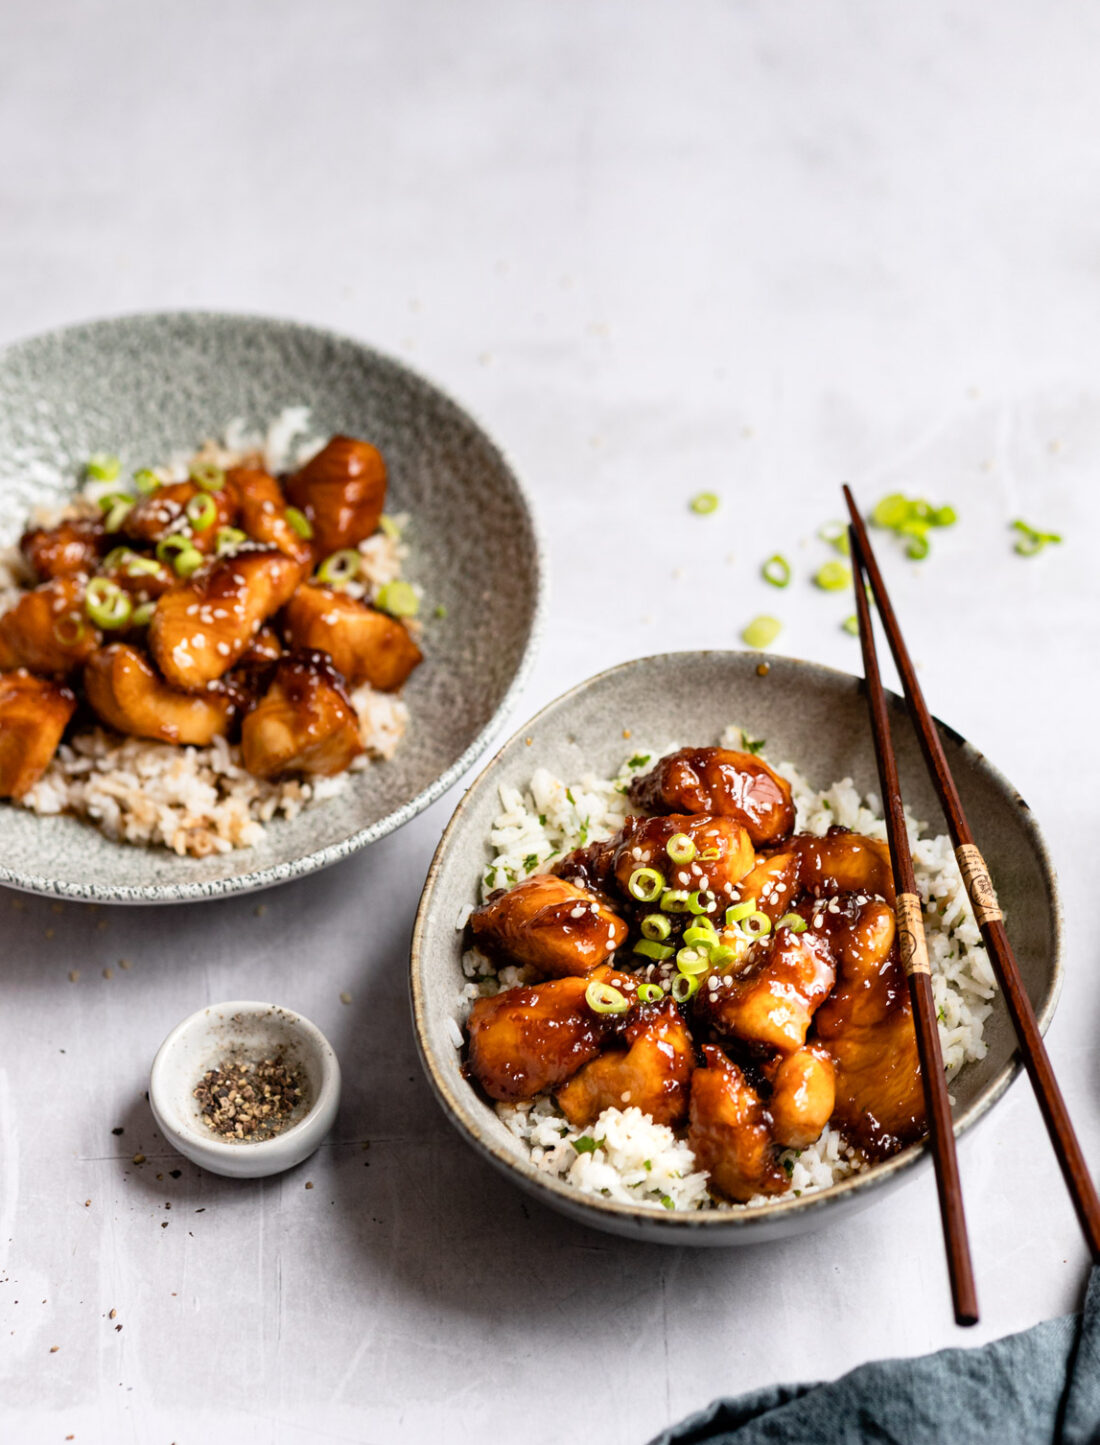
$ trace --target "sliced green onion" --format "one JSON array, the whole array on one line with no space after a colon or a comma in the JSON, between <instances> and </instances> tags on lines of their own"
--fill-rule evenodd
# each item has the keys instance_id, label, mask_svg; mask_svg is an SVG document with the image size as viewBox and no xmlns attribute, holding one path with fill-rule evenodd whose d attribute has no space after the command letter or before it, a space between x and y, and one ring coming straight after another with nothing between
<instances>
[{"instance_id":1,"label":"sliced green onion","mask_svg":"<svg viewBox=\"0 0 1100 1445\"><path fill-rule=\"evenodd\" d=\"M197 548L191 547L176 554L173 565L176 574L182 578L186 578L190 576L202 566L205 560L203 555Z\"/></svg>"},{"instance_id":2,"label":"sliced green onion","mask_svg":"<svg viewBox=\"0 0 1100 1445\"><path fill-rule=\"evenodd\" d=\"M1014 550L1021 556L1032 556L1042 551L1047 544L1062 544L1062 534L1041 532L1023 521L1018 519L1012 522L1012 528L1021 533L1020 538L1016 541Z\"/></svg>"},{"instance_id":3,"label":"sliced green onion","mask_svg":"<svg viewBox=\"0 0 1100 1445\"><path fill-rule=\"evenodd\" d=\"M675 833L669 839L666 845L666 850L671 861L678 865L688 864L695 858L697 850L694 842L689 835L682 833Z\"/></svg>"},{"instance_id":4,"label":"sliced green onion","mask_svg":"<svg viewBox=\"0 0 1100 1445\"><path fill-rule=\"evenodd\" d=\"M638 901L646 903L652 902L658 898L665 886L665 879L658 870L644 866L633 871L628 881L628 891L632 897Z\"/></svg>"},{"instance_id":5,"label":"sliced green onion","mask_svg":"<svg viewBox=\"0 0 1100 1445\"><path fill-rule=\"evenodd\" d=\"M289 505L285 512L286 520L298 536L306 540L312 539L314 532L313 527L306 515L299 509Z\"/></svg>"},{"instance_id":6,"label":"sliced green onion","mask_svg":"<svg viewBox=\"0 0 1100 1445\"><path fill-rule=\"evenodd\" d=\"M690 913L697 915L713 912L717 906L717 898L714 892L709 889L692 891L688 896L687 908Z\"/></svg>"},{"instance_id":7,"label":"sliced green onion","mask_svg":"<svg viewBox=\"0 0 1100 1445\"><path fill-rule=\"evenodd\" d=\"M114 533L120 529L127 515L134 504L131 499L125 499L117 502L107 514L104 520L104 530L108 533Z\"/></svg>"},{"instance_id":8,"label":"sliced green onion","mask_svg":"<svg viewBox=\"0 0 1100 1445\"><path fill-rule=\"evenodd\" d=\"M709 956L711 967L715 968L735 959L739 954L738 949L720 943L717 947L711 949Z\"/></svg>"},{"instance_id":9,"label":"sliced green onion","mask_svg":"<svg viewBox=\"0 0 1100 1445\"><path fill-rule=\"evenodd\" d=\"M718 946L718 934L710 920L704 916L685 930L683 937L684 944L693 948L698 948L708 952Z\"/></svg>"},{"instance_id":10,"label":"sliced green onion","mask_svg":"<svg viewBox=\"0 0 1100 1445\"><path fill-rule=\"evenodd\" d=\"M151 576L159 576L161 571L161 564L154 559L131 552L124 565L124 570L129 577Z\"/></svg>"},{"instance_id":11,"label":"sliced green onion","mask_svg":"<svg viewBox=\"0 0 1100 1445\"><path fill-rule=\"evenodd\" d=\"M189 500L185 509L186 515L195 531L199 532L207 530L217 518L219 508L211 495L204 493L194 496Z\"/></svg>"},{"instance_id":12,"label":"sliced green onion","mask_svg":"<svg viewBox=\"0 0 1100 1445\"><path fill-rule=\"evenodd\" d=\"M121 565L127 558L135 555L129 547L119 546L112 549L104 558L100 566L107 570L113 570Z\"/></svg>"},{"instance_id":13,"label":"sliced green onion","mask_svg":"<svg viewBox=\"0 0 1100 1445\"><path fill-rule=\"evenodd\" d=\"M814 582L821 589L827 591L836 591L841 590L849 586L852 580L851 568L845 563L837 561L830 561L823 564L814 576Z\"/></svg>"},{"instance_id":14,"label":"sliced green onion","mask_svg":"<svg viewBox=\"0 0 1100 1445\"><path fill-rule=\"evenodd\" d=\"M768 647L778 636L783 626L776 618L766 615L761 615L754 618L742 631L741 637L747 646L759 650Z\"/></svg>"},{"instance_id":15,"label":"sliced green onion","mask_svg":"<svg viewBox=\"0 0 1100 1445\"><path fill-rule=\"evenodd\" d=\"M892 530L906 520L910 515L910 505L908 499L902 493L893 493L883 498L876 504L871 513L871 521L876 526Z\"/></svg>"},{"instance_id":16,"label":"sliced green onion","mask_svg":"<svg viewBox=\"0 0 1100 1445\"><path fill-rule=\"evenodd\" d=\"M756 911L756 898L751 898L731 905L727 908L725 916L725 924L727 928L732 928Z\"/></svg>"},{"instance_id":17,"label":"sliced green onion","mask_svg":"<svg viewBox=\"0 0 1100 1445\"><path fill-rule=\"evenodd\" d=\"M384 535L394 541L400 540L402 534L400 528L392 517L383 513L379 520L379 526Z\"/></svg>"},{"instance_id":18,"label":"sliced green onion","mask_svg":"<svg viewBox=\"0 0 1100 1445\"><path fill-rule=\"evenodd\" d=\"M317 570L317 578L326 584L339 587L354 579L359 573L362 560L361 554L357 550L348 548L336 551L324 559Z\"/></svg>"},{"instance_id":19,"label":"sliced green onion","mask_svg":"<svg viewBox=\"0 0 1100 1445\"><path fill-rule=\"evenodd\" d=\"M149 495L158 490L161 484L160 479L152 469L144 468L134 472L134 484L141 495Z\"/></svg>"},{"instance_id":20,"label":"sliced green onion","mask_svg":"<svg viewBox=\"0 0 1100 1445\"><path fill-rule=\"evenodd\" d=\"M957 520L957 512L950 504L931 509L928 519L931 525L937 527L953 526Z\"/></svg>"},{"instance_id":21,"label":"sliced green onion","mask_svg":"<svg viewBox=\"0 0 1100 1445\"><path fill-rule=\"evenodd\" d=\"M114 507L123 503L133 505L133 498L125 493L116 491L101 495L97 500L97 504L104 513L111 511Z\"/></svg>"},{"instance_id":22,"label":"sliced green onion","mask_svg":"<svg viewBox=\"0 0 1100 1445\"><path fill-rule=\"evenodd\" d=\"M690 507L693 512L700 515L710 514L717 510L720 499L716 493L708 491L697 493L691 500Z\"/></svg>"},{"instance_id":23,"label":"sliced green onion","mask_svg":"<svg viewBox=\"0 0 1100 1445\"><path fill-rule=\"evenodd\" d=\"M193 548L193 543L190 537L180 533L175 533L162 538L157 544L155 549L158 560L165 563L172 563L175 555Z\"/></svg>"},{"instance_id":24,"label":"sliced green onion","mask_svg":"<svg viewBox=\"0 0 1100 1445\"><path fill-rule=\"evenodd\" d=\"M721 856L721 849L717 846L712 846L700 852L698 856L701 861L717 861Z\"/></svg>"},{"instance_id":25,"label":"sliced green onion","mask_svg":"<svg viewBox=\"0 0 1100 1445\"><path fill-rule=\"evenodd\" d=\"M227 526L218 529L216 536L216 551L219 558L248 540L247 533L237 528Z\"/></svg>"},{"instance_id":26,"label":"sliced green onion","mask_svg":"<svg viewBox=\"0 0 1100 1445\"><path fill-rule=\"evenodd\" d=\"M443 604L437 604L433 611L434 618L445 619L448 614L448 608Z\"/></svg>"},{"instance_id":27,"label":"sliced green onion","mask_svg":"<svg viewBox=\"0 0 1100 1445\"><path fill-rule=\"evenodd\" d=\"M630 1006L629 1000L620 990L604 982L594 980L588 984L585 993L585 999L591 1009L599 1014L618 1014L626 1012Z\"/></svg>"},{"instance_id":28,"label":"sliced green onion","mask_svg":"<svg viewBox=\"0 0 1100 1445\"><path fill-rule=\"evenodd\" d=\"M682 913L688 911L691 894L685 889L665 890L661 897L660 907L664 912Z\"/></svg>"},{"instance_id":29,"label":"sliced green onion","mask_svg":"<svg viewBox=\"0 0 1100 1445\"><path fill-rule=\"evenodd\" d=\"M638 1000L645 1003L661 1001L665 996L665 991L659 984L647 982L639 985L637 989Z\"/></svg>"},{"instance_id":30,"label":"sliced green onion","mask_svg":"<svg viewBox=\"0 0 1100 1445\"><path fill-rule=\"evenodd\" d=\"M76 646L83 638L85 634L85 625L83 617L76 611L67 614L61 618L54 624L53 631L54 636L61 645L68 648Z\"/></svg>"},{"instance_id":31,"label":"sliced green onion","mask_svg":"<svg viewBox=\"0 0 1100 1445\"><path fill-rule=\"evenodd\" d=\"M760 911L754 911L741 921L740 927L749 937L758 939L767 936L772 930L771 921L767 914Z\"/></svg>"},{"instance_id":32,"label":"sliced green onion","mask_svg":"<svg viewBox=\"0 0 1100 1445\"><path fill-rule=\"evenodd\" d=\"M925 531L910 534L905 549L907 556L914 560L920 560L928 555L930 545Z\"/></svg>"},{"instance_id":33,"label":"sliced green onion","mask_svg":"<svg viewBox=\"0 0 1100 1445\"><path fill-rule=\"evenodd\" d=\"M653 913L645 916L642 920L640 926L642 934L645 938L661 942L668 938L671 931L671 925L669 919L661 913Z\"/></svg>"},{"instance_id":34,"label":"sliced green onion","mask_svg":"<svg viewBox=\"0 0 1100 1445\"><path fill-rule=\"evenodd\" d=\"M119 457L101 451L92 455L86 463L85 470L88 477L96 481L113 481L120 473L121 465Z\"/></svg>"},{"instance_id":35,"label":"sliced green onion","mask_svg":"<svg viewBox=\"0 0 1100 1445\"><path fill-rule=\"evenodd\" d=\"M676 962L677 968L681 974L696 975L707 972L709 968L709 962L707 954L701 950L688 947L681 947L676 955Z\"/></svg>"},{"instance_id":36,"label":"sliced green onion","mask_svg":"<svg viewBox=\"0 0 1100 1445\"><path fill-rule=\"evenodd\" d=\"M850 543L847 523L839 521L831 521L819 528L817 534L820 539L830 544L838 552L844 556L850 555Z\"/></svg>"},{"instance_id":37,"label":"sliced green onion","mask_svg":"<svg viewBox=\"0 0 1100 1445\"><path fill-rule=\"evenodd\" d=\"M807 923L797 912L787 912L777 922L775 928L787 928L797 934L806 931Z\"/></svg>"},{"instance_id":38,"label":"sliced green onion","mask_svg":"<svg viewBox=\"0 0 1100 1445\"><path fill-rule=\"evenodd\" d=\"M854 614L847 617L841 625L843 630L850 635L855 636L859 636L859 624L857 616Z\"/></svg>"},{"instance_id":39,"label":"sliced green onion","mask_svg":"<svg viewBox=\"0 0 1100 1445\"><path fill-rule=\"evenodd\" d=\"M130 622L132 626L145 626L150 622L156 610L157 603L153 601L147 601L136 608L131 615Z\"/></svg>"},{"instance_id":40,"label":"sliced green onion","mask_svg":"<svg viewBox=\"0 0 1100 1445\"><path fill-rule=\"evenodd\" d=\"M634 944L633 953L657 962L661 962L672 956L675 951L673 947L643 938Z\"/></svg>"},{"instance_id":41,"label":"sliced green onion","mask_svg":"<svg viewBox=\"0 0 1100 1445\"><path fill-rule=\"evenodd\" d=\"M419 610L419 598L413 586L406 581L396 580L383 585L380 589L375 600L375 606L391 615L399 618L416 616Z\"/></svg>"},{"instance_id":42,"label":"sliced green onion","mask_svg":"<svg viewBox=\"0 0 1100 1445\"><path fill-rule=\"evenodd\" d=\"M225 473L223 469L211 463L196 463L189 468L189 477L194 483L207 492L217 492L225 486Z\"/></svg>"},{"instance_id":43,"label":"sliced green onion","mask_svg":"<svg viewBox=\"0 0 1100 1445\"><path fill-rule=\"evenodd\" d=\"M784 588L789 585L792 573L789 562L780 554L775 554L763 564L761 571L764 580L778 588Z\"/></svg>"},{"instance_id":44,"label":"sliced green onion","mask_svg":"<svg viewBox=\"0 0 1100 1445\"><path fill-rule=\"evenodd\" d=\"M699 991L701 981L699 976L680 973L673 980L670 987L670 994L678 1004L686 1002Z\"/></svg>"},{"instance_id":45,"label":"sliced green onion","mask_svg":"<svg viewBox=\"0 0 1100 1445\"><path fill-rule=\"evenodd\" d=\"M103 577L96 577L89 582L85 596L85 611L97 625L105 629L115 629L124 625L130 617L133 603L127 593L115 583Z\"/></svg>"}]
</instances>

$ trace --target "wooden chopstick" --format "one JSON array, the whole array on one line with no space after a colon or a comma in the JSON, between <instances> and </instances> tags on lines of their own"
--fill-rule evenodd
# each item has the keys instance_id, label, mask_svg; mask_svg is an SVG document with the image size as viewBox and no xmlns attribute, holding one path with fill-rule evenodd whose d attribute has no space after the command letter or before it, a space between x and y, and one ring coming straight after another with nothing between
<instances>
[{"instance_id":1,"label":"wooden chopstick","mask_svg":"<svg viewBox=\"0 0 1100 1445\"><path fill-rule=\"evenodd\" d=\"M897 933L900 957L907 975L917 1041L930 1142L932 1149L956 1324L967 1326L975 1324L979 1317L956 1152L923 924L922 902L916 884L883 686L881 681L857 535L850 527L855 594L870 717L896 888Z\"/></svg>"},{"instance_id":2,"label":"wooden chopstick","mask_svg":"<svg viewBox=\"0 0 1100 1445\"><path fill-rule=\"evenodd\" d=\"M1093 1261L1100 1262L1100 1201L1062 1096L1012 949L986 864L976 846L937 729L926 704L859 511L849 487L843 487L854 535L853 556L858 553L871 585L921 747L947 819L962 875L1019 1043L1021 1055Z\"/></svg>"}]
</instances>

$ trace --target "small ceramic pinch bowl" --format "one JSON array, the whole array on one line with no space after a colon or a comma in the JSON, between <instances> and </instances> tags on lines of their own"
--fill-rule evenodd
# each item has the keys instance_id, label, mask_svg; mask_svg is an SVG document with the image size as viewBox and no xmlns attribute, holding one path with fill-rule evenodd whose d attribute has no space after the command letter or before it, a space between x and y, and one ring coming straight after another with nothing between
<instances>
[{"instance_id":1,"label":"small ceramic pinch bowl","mask_svg":"<svg viewBox=\"0 0 1100 1445\"><path fill-rule=\"evenodd\" d=\"M779 1196L760 1206L674 1211L587 1194L537 1168L525 1148L465 1077L456 1021L462 984L463 935L455 923L478 897L479 881L489 857L487 836L501 808L501 788L525 790L539 767L568 782L585 776L614 777L631 750L714 745L730 723L765 741L768 760L793 763L816 789L849 776L863 796L879 790L862 680L812 663L760 654L716 651L667 654L634 660L589 679L550 704L508 741L464 796L437 849L421 900L412 943L411 984L416 1035L425 1071L448 1118L481 1157L537 1199L590 1226L653 1242L698 1245L755 1243L818 1228L869 1205L931 1163L926 1145L916 1145L818 1192ZM1061 982L1061 918L1054 873L1041 833L1018 791L967 741L942 723L944 744L967 814L993 875L1029 998L1044 1032L1053 1014ZM986 1057L965 1065L951 1082L956 1133L966 1131L998 1101L1020 1069L1014 1034L1003 996L996 994L985 1028ZM890 712L902 788L907 804L933 837L948 831L901 699L890 695Z\"/></svg>"},{"instance_id":2,"label":"small ceramic pinch bowl","mask_svg":"<svg viewBox=\"0 0 1100 1445\"><path fill-rule=\"evenodd\" d=\"M242 1178L264 1177L290 1169L313 1154L333 1126L340 1096L340 1068L335 1052L319 1029L303 1016L273 1004L253 1001L233 1001L205 1007L180 1023L166 1038L153 1061L148 1098L156 1121L167 1142L195 1164L220 1175ZM225 1141L204 1122L193 1091L206 1072L232 1059L259 1060L277 1055L300 1069L305 1079L305 1098L283 1131L258 1140Z\"/></svg>"}]
</instances>

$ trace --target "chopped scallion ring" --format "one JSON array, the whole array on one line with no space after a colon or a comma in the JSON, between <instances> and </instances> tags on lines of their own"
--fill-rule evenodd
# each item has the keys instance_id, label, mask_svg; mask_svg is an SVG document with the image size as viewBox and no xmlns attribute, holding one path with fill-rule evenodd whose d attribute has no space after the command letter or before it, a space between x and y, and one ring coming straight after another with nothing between
<instances>
[{"instance_id":1,"label":"chopped scallion ring","mask_svg":"<svg viewBox=\"0 0 1100 1445\"><path fill-rule=\"evenodd\" d=\"M716 493L708 491L697 493L691 500L690 507L693 512L699 515L707 515L716 511L720 503L720 499Z\"/></svg>"},{"instance_id":2,"label":"chopped scallion ring","mask_svg":"<svg viewBox=\"0 0 1100 1445\"><path fill-rule=\"evenodd\" d=\"M819 528L817 534L820 539L830 544L838 552L844 556L850 555L850 544L847 524L840 521L831 521Z\"/></svg>"},{"instance_id":3,"label":"chopped scallion ring","mask_svg":"<svg viewBox=\"0 0 1100 1445\"><path fill-rule=\"evenodd\" d=\"M195 463L189 469L189 477L194 483L207 492L215 492L221 490L225 484L225 470L211 463Z\"/></svg>"},{"instance_id":4,"label":"chopped scallion ring","mask_svg":"<svg viewBox=\"0 0 1100 1445\"><path fill-rule=\"evenodd\" d=\"M675 833L669 839L666 845L666 850L670 859L674 864L681 865L690 863L695 857L697 852L696 845L689 835L682 833Z\"/></svg>"},{"instance_id":5,"label":"chopped scallion ring","mask_svg":"<svg viewBox=\"0 0 1100 1445\"><path fill-rule=\"evenodd\" d=\"M159 576L161 571L161 564L153 559L131 552L124 564L124 570L129 577L148 576Z\"/></svg>"},{"instance_id":6,"label":"chopped scallion ring","mask_svg":"<svg viewBox=\"0 0 1100 1445\"><path fill-rule=\"evenodd\" d=\"M114 533L120 529L127 515L134 504L132 499L127 498L116 503L107 514L104 520L104 529L106 533Z\"/></svg>"},{"instance_id":7,"label":"chopped scallion ring","mask_svg":"<svg viewBox=\"0 0 1100 1445\"><path fill-rule=\"evenodd\" d=\"M150 495L159 489L161 482L155 472L147 468L142 468L134 473L134 484L141 495Z\"/></svg>"},{"instance_id":8,"label":"chopped scallion ring","mask_svg":"<svg viewBox=\"0 0 1100 1445\"><path fill-rule=\"evenodd\" d=\"M857 616L854 614L847 617L841 625L843 630L850 635L854 636L858 636L859 632L859 624Z\"/></svg>"},{"instance_id":9,"label":"chopped scallion ring","mask_svg":"<svg viewBox=\"0 0 1100 1445\"><path fill-rule=\"evenodd\" d=\"M957 520L957 512L948 504L936 507L923 498L910 499L898 492L882 498L872 511L870 519L874 525L893 531L900 537L906 539L906 554L917 561L928 555L929 547L928 532L931 528L953 526Z\"/></svg>"},{"instance_id":10,"label":"chopped scallion ring","mask_svg":"<svg viewBox=\"0 0 1100 1445\"><path fill-rule=\"evenodd\" d=\"M216 552L219 557L235 549L248 540L246 533L238 528L230 527L221 527L216 534Z\"/></svg>"},{"instance_id":11,"label":"chopped scallion ring","mask_svg":"<svg viewBox=\"0 0 1100 1445\"><path fill-rule=\"evenodd\" d=\"M1018 519L1012 522L1012 528L1022 534L1016 542L1014 549L1019 556L1032 556L1038 554L1047 544L1062 544L1062 535L1055 533L1044 533L1032 527L1024 521Z\"/></svg>"},{"instance_id":12,"label":"chopped scallion ring","mask_svg":"<svg viewBox=\"0 0 1100 1445\"><path fill-rule=\"evenodd\" d=\"M336 551L324 559L317 570L317 577L322 582L335 587L341 587L354 579L360 572L362 557L357 550L348 548Z\"/></svg>"},{"instance_id":13,"label":"chopped scallion ring","mask_svg":"<svg viewBox=\"0 0 1100 1445\"><path fill-rule=\"evenodd\" d=\"M904 494L894 493L882 498L874 507L871 514L871 521L876 526L892 530L907 519L910 514L910 504Z\"/></svg>"},{"instance_id":14,"label":"chopped scallion ring","mask_svg":"<svg viewBox=\"0 0 1100 1445\"><path fill-rule=\"evenodd\" d=\"M807 923L798 913L790 912L781 916L774 927L778 928L787 928L796 934L806 931Z\"/></svg>"},{"instance_id":15,"label":"chopped scallion ring","mask_svg":"<svg viewBox=\"0 0 1100 1445\"><path fill-rule=\"evenodd\" d=\"M314 528L306 516L299 508L288 506L285 512L286 520L299 537L305 540L311 540L314 534Z\"/></svg>"},{"instance_id":16,"label":"chopped scallion ring","mask_svg":"<svg viewBox=\"0 0 1100 1445\"><path fill-rule=\"evenodd\" d=\"M823 564L814 576L814 582L821 589L827 591L837 591L850 586L852 579L851 567L844 563L837 561L831 561Z\"/></svg>"},{"instance_id":17,"label":"chopped scallion ring","mask_svg":"<svg viewBox=\"0 0 1100 1445\"><path fill-rule=\"evenodd\" d=\"M131 626L145 626L150 622L156 610L157 602L149 601L142 604L133 611L130 620Z\"/></svg>"},{"instance_id":18,"label":"chopped scallion ring","mask_svg":"<svg viewBox=\"0 0 1100 1445\"><path fill-rule=\"evenodd\" d=\"M212 496L207 493L202 493L193 497L188 501L185 512L195 532L201 532L207 530L217 518L218 512L218 507Z\"/></svg>"},{"instance_id":19,"label":"chopped scallion ring","mask_svg":"<svg viewBox=\"0 0 1100 1445\"><path fill-rule=\"evenodd\" d=\"M689 911L689 900L691 896L690 892L685 889L665 890L661 897L660 907L663 911L678 913Z\"/></svg>"},{"instance_id":20,"label":"chopped scallion ring","mask_svg":"<svg viewBox=\"0 0 1100 1445\"><path fill-rule=\"evenodd\" d=\"M190 537L180 533L175 533L163 538L158 542L155 550L158 560L171 564L175 555L193 548L193 543Z\"/></svg>"},{"instance_id":21,"label":"chopped scallion ring","mask_svg":"<svg viewBox=\"0 0 1100 1445\"><path fill-rule=\"evenodd\" d=\"M115 583L104 577L96 577L89 582L85 596L85 609L88 615L97 626L109 630L121 627L129 620L132 610L132 602L127 593Z\"/></svg>"},{"instance_id":22,"label":"chopped scallion ring","mask_svg":"<svg viewBox=\"0 0 1100 1445\"><path fill-rule=\"evenodd\" d=\"M754 618L742 631L741 637L745 644L751 648L761 650L768 647L778 636L783 626L776 618L766 615L761 615Z\"/></svg>"},{"instance_id":23,"label":"chopped scallion ring","mask_svg":"<svg viewBox=\"0 0 1100 1445\"><path fill-rule=\"evenodd\" d=\"M647 982L639 985L637 991L638 1000L645 1003L660 1002L665 996L665 991L659 984Z\"/></svg>"},{"instance_id":24,"label":"chopped scallion ring","mask_svg":"<svg viewBox=\"0 0 1100 1445\"><path fill-rule=\"evenodd\" d=\"M930 546L926 532L911 534L907 542L905 550L907 556L914 560L921 560L928 555Z\"/></svg>"},{"instance_id":25,"label":"chopped scallion ring","mask_svg":"<svg viewBox=\"0 0 1100 1445\"><path fill-rule=\"evenodd\" d=\"M784 588L788 586L791 580L792 573L790 565L786 558L779 554L774 554L762 566L761 573L765 581L778 588Z\"/></svg>"},{"instance_id":26,"label":"chopped scallion ring","mask_svg":"<svg viewBox=\"0 0 1100 1445\"><path fill-rule=\"evenodd\" d=\"M727 928L733 928L756 911L756 898L751 898L731 905L726 909L725 922Z\"/></svg>"},{"instance_id":27,"label":"chopped scallion ring","mask_svg":"<svg viewBox=\"0 0 1100 1445\"><path fill-rule=\"evenodd\" d=\"M709 962L707 954L701 950L689 947L681 947L676 955L676 965L680 973L690 976L694 976L707 972L709 968Z\"/></svg>"},{"instance_id":28,"label":"chopped scallion ring","mask_svg":"<svg viewBox=\"0 0 1100 1445\"><path fill-rule=\"evenodd\" d=\"M202 566L205 559L202 553L196 548L192 547L177 554L173 565L176 573L182 578L186 578L190 576Z\"/></svg>"},{"instance_id":29,"label":"chopped scallion ring","mask_svg":"<svg viewBox=\"0 0 1100 1445\"><path fill-rule=\"evenodd\" d=\"M384 514L379 518L379 526L384 535L394 541L400 540L402 534L400 528L392 517Z\"/></svg>"},{"instance_id":30,"label":"chopped scallion ring","mask_svg":"<svg viewBox=\"0 0 1100 1445\"><path fill-rule=\"evenodd\" d=\"M83 617L76 611L67 614L58 620L54 625L53 629L54 637L63 647L70 648L80 644L85 634L85 625Z\"/></svg>"},{"instance_id":31,"label":"chopped scallion ring","mask_svg":"<svg viewBox=\"0 0 1100 1445\"><path fill-rule=\"evenodd\" d=\"M118 457L104 452L100 452L92 455L88 460L85 467L86 474L92 481L113 481L120 474L121 464Z\"/></svg>"},{"instance_id":32,"label":"chopped scallion ring","mask_svg":"<svg viewBox=\"0 0 1100 1445\"><path fill-rule=\"evenodd\" d=\"M932 526L941 527L954 525L957 520L957 512L950 504L931 509L928 520Z\"/></svg>"},{"instance_id":33,"label":"chopped scallion ring","mask_svg":"<svg viewBox=\"0 0 1100 1445\"><path fill-rule=\"evenodd\" d=\"M710 920L704 916L685 930L683 937L684 944L692 948L696 948L709 952L718 946L718 934Z\"/></svg>"},{"instance_id":34,"label":"chopped scallion ring","mask_svg":"<svg viewBox=\"0 0 1100 1445\"><path fill-rule=\"evenodd\" d=\"M640 928L642 933L645 938L661 942L667 939L671 931L671 925L669 919L661 913L653 913L645 916L641 921Z\"/></svg>"},{"instance_id":35,"label":"chopped scallion ring","mask_svg":"<svg viewBox=\"0 0 1100 1445\"><path fill-rule=\"evenodd\" d=\"M672 956L675 951L674 947L643 938L634 944L633 953L657 962L661 962Z\"/></svg>"},{"instance_id":36,"label":"chopped scallion ring","mask_svg":"<svg viewBox=\"0 0 1100 1445\"><path fill-rule=\"evenodd\" d=\"M677 1003L685 1003L699 991L700 985L700 980L699 976L680 973L673 979L670 989L671 995Z\"/></svg>"},{"instance_id":37,"label":"chopped scallion ring","mask_svg":"<svg viewBox=\"0 0 1100 1445\"><path fill-rule=\"evenodd\" d=\"M760 911L754 911L741 921L740 927L749 937L758 939L767 936L772 930L771 921L767 914Z\"/></svg>"},{"instance_id":38,"label":"chopped scallion ring","mask_svg":"<svg viewBox=\"0 0 1100 1445\"><path fill-rule=\"evenodd\" d=\"M620 1014L628 1011L630 1004L626 996L618 989L604 982L594 980L588 984L585 993L585 999L591 1009L600 1014Z\"/></svg>"},{"instance_id":39,"label":"chopped scallion ring","mask_svg":"<svg viewBox=\"0 0 1100 1445\"><path fill-rule=\"evenodd\" d=\"M709 889L691 891L688 897L687 907L688 911L695 915L707 914L716 910L717 906L717 898L714 892Z\"/></svg>"},{"instance_id":40,"label":"chopped scallion ring","mask_svg":"<svg viewBox=\"0 0 1100 1445\"><path fill-rule=\"evenodd\" d=\"M133 498L124 492L111 492L102 495L97 500L97 504L104 513L109 512L119 505L124 504L133 505Z\"/></svg>"},{"instance_id":41,"label":"chopped scallion ring","mask_svg":"<svg viewBox=\"0 0 1100 1445\"><path fill-rule=\"evenodd\" d=\"M628 891L633 898L646 904L655 901L660 895L665 886L665 879L659 871L653 868L643 867L633 871L628 881Z\"/></svg>"},{"instance_id":42,"label":"chopped scallion ring","mask_svg":"<svg viewBox=\"0 0 1100 1445\"><path fill-rule=\"evenodd\" d=\"M395 580L385 584L379 590L374 602L378 608L392 616L400 618L416 616L419 610L419 597L411 584L401 580Z\"/></svg>"},{"instance_id":43,"label":"chopped scallion ring","mask_svg":"<svg viewBox=\"0 0 1100 1445\"><path fill-rule=\"evenodd\" d=\"M726 963L734 960L738 955L738 950L727 945L721 944L710 950L709 959L712 968L719 967Z\"/></svg>"},{"instance_id":44,"label":"chopped scallion ring","mask_svg":"<svg viewBox=\"0 0 1100 1445\"><path fill-rule=\"evenodd\" d=\"M700 861L717 861L721 856L721 849L717 846L713 846L701 851L698 855Z\"/></svg>"}]
</instances>

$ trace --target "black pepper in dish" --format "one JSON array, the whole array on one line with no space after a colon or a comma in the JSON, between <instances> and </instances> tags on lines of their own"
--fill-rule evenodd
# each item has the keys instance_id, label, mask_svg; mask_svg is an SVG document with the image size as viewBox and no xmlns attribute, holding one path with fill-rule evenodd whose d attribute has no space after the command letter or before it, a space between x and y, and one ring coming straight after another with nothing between
<instances>
[{"instance_id":1,"label":"black pepper in dish","mask_svg":"<svg viewBox=\"0 0 1100 1445\"><path fill-rule=\"evenodd\" d=\"M216 1133L229 1140L240 1139L261 1140L278 1134L291 1123L305 1096L305 1079L297 1064L288 1063L281 1053L273 1057L254 1060L230 1059L207 1071L193 1090L193 1097L198 1101L204 1122Z\"/></svg>"}]
</instances>

